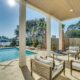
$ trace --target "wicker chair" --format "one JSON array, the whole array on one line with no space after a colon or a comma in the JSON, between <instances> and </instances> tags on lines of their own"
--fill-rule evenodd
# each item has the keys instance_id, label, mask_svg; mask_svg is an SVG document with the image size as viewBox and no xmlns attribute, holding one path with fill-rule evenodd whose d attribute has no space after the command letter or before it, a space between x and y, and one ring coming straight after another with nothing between
<instances>
[{"instance_id":1,"label":"wicker chair","mask_svg":"<svg viewBox=\"0 0 80 80\"><path fill-rule=\"evenodd\" d=\"M71 59L71 76L72 74L72 70L79 71L80 71L80 61L75 61L77 60L73 61Z\"/></svg>"},{"instance_id":2,"label":"wicker chair","mask_svg":"<svg viewBox=\"0 0 80 80\"><path fill-rule=\"evenodd\" d=\"M33 59L31 59L31 76L33 72L37 73L39 75L44 78L48 80L52 80L58 76L63 70L65 75L65 62L63 61L60 65L53 69L50 65L45 64L40 61Z\"/></svg>"}]
</instances>

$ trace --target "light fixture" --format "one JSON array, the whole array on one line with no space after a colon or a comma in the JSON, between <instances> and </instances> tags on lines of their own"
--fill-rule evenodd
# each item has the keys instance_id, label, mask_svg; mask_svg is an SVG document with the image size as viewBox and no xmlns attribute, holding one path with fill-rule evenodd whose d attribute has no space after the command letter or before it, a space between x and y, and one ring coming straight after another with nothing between
<instances>
[{"instance_id":1,"label":"light fixture","mask_svg":"<svg viewBox=\"0 0 80 80\"><path fill-rule=\"evenodd\" d=\"M16 0L7 0L7 2L10 7L14 7L17 3L16 4Z\"/></svg>"},{"instance_id":2,"label":"light fixture","mask_svg":"<svg viewBox=\"0 0 80 80\"><path fill-rule=\"evenodd\" d=\"M73 9L68 10L71 12L73 12Z\"/></svg>"}]
</instances>

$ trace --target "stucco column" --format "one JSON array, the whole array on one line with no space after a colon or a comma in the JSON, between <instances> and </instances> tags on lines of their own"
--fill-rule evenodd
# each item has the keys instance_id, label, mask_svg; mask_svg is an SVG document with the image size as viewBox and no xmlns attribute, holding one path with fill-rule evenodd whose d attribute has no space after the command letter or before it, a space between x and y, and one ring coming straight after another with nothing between
<instances>
[{"instance_id":1,"label":"stucco column","mask_svg":"<svg viewBox=\"0 0 80 80\"><path fill-rule=\"evenodd\" d=\"M20 52L19 59L19 66L21 66L21 67L26 65L26 57L25 53L26 47L26 4L25 0L20 0L20 4L19 13L19 26L20 24L19 31L19 54Z\"/></svg>"},{"instance_id":2,"label":"stucco column","mask_svg":"<svg viewBox=\"0 0 80 80\"><path fill-rule=\"evenodd\" d=\"M47 46L47 54L50 53L51 49L51 16L49 15L48 14L46 18L47 20L47 25L46 30L46 34L47 42L46 40Z\"/></svg>"},{"instance_id":3,"label":"stucco column","mask_svg":"<svg viewBox=\"0 0 80 80\"><path fill-rule=\"evenodd\" d=\"M62 25L61 21L60 23L59 21L59 50L63 51L64 49L64 31Z\"/></svg>"}]
</instances>

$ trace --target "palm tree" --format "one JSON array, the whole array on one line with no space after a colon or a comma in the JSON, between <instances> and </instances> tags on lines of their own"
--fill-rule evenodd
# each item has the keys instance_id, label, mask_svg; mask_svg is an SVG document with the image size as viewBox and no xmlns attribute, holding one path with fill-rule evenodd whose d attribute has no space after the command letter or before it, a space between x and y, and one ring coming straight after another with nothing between
<instances>
[{"instance_id":1,"label":"palm tree","mask_svg":"<svg viewBox=\"0 0 80 80\"><path fill-rule=\"evenodd\" d=\"M26 23L26 29L27 37L28 39L26 40L30 40L28 42L34 41L33 42L33 46L35 46L37 40L39 42L39 39L36 38L42 37L40 40L41 40L40 43L41 41L40 45L41 43L43 47L45 45L46 48L46 22L44 18L40 18L42 19L37 20L39 19L32 20L28 20ZM15 31L16 36L18 39L19 35L19 25L18 25ZM39 37L37 37L37 36L38 36ZM38 44L37 43L37 45L38 45Z\"/></svg>"},{"instance_id":2,"label":"palm tree","mask_svg":"<svg viewBox=\"0 0 80 80\"><path fill-rule=\"evenodd\" d=\"M64 29L65 25L63 23L62 25L62 42L63 40L62 45L62 49L64 52L64 46L65 48L64 43L65 43L64 36Z\"/></svg>"},{"instance_id":3,"label":"palm tree","mask_svg":"<svg viewBox=\"0 0 80 80\"><path fill-rule=\"evenodd\" d=\"M39 41L43 43L39 43L43 45L40 47L44 47L46 50L46 22L44 18L43 18L39 20L39 29L38 27L39 31L40 35L39 33L40 37L42 37L41 41Z\"/></svg>"},{"instance_id":4,"label":"palm tree","mask_svg":"<svg viewBox=\"0 0 80 80\"><path fill-rule=\"evenodd\" d=\"M17 25L17 27L15 31L16 38L17 37L19 37L19 25Z\"/></svg>"},{"instance_id":5,"label":"palm tree","mask_svg":"<svg viewBox=\"0 0 80 80\"><path fill-rule=\"evenodd\" d=\"M36 30L33 26L32 33L33 41L33 45L35 48L36 38Z\"/></svg>"}]
</instances>

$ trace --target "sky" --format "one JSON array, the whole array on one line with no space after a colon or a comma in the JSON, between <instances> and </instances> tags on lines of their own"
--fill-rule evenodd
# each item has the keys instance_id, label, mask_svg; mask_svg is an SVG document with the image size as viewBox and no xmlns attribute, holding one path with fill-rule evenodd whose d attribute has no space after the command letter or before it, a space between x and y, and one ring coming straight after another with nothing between
<instances>
[{"instance_id":1,"label":"sky","mask_svg":"<svg viewBox=\"0 0 80 80\"><path fill-rule=\"evenodd\" d=\"M5 36L11 38L15 37L14 31L16 28L16 27L19 23L19 6L17 5L13 7L9 6L7 2L7 0L0 0L0 36ZM26 13L27 11L27 15L26 20L29 20L37 18L37 19L41 18L45 17L44 18L46 17L42 14L38 12L33 10L34 9L27 8ZM51 22L51 36L54 35L56 35L56 37L59 37L59 27L58 22L54 19L52 17ZM66 27L73 23L78 23L76 22L80 20L80 19L76 19L76 20L67 21L67 23L65 20L64 24L66 25ZM66 28L65 29L66 31Z\"/></svg>"},{"instance_id":2,"label":"sky","mask_svg":"<svg viewBox=\"0 0 80 80\"><path fill-rule=\"evenodd\" d=\"M65 28L64 31L66 31L68 26L72 24L76 24L79 20L80 22L80 18L75 18L77 19L73 19L68 21L63 21L63 24L65 24Z\"/></svg>"}]
</instances>

